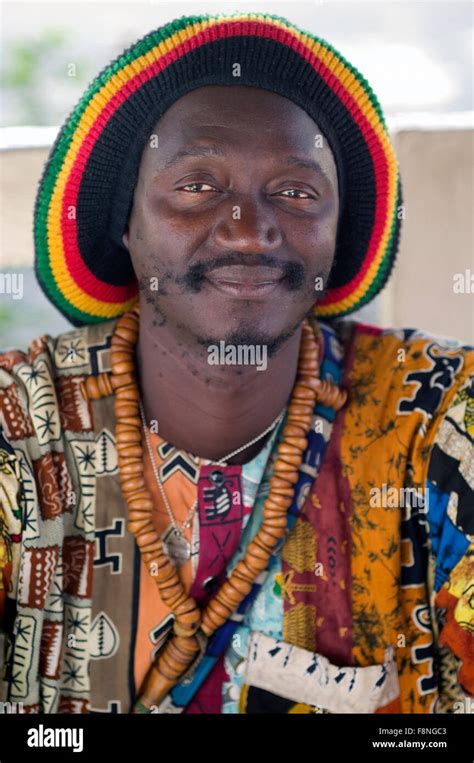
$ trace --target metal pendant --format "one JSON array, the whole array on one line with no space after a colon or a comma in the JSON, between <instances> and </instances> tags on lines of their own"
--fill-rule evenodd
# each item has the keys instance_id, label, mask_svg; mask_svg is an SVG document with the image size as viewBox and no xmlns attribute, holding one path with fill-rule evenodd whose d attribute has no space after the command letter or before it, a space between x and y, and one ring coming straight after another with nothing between
<instances>
[{"instance_id":1,"label":"metal pendant","mask_svg":"<svg viewBox=\"0 0 474 763\"><path fill-rule=\"evenodd\" d=\"M191 555L191 545L180 531L177 531L174 527L170 526L161 536L165 546L165 550L169 557L174 563L176 567L180 567L190 559Z\"/></svg>"}]
</instances>

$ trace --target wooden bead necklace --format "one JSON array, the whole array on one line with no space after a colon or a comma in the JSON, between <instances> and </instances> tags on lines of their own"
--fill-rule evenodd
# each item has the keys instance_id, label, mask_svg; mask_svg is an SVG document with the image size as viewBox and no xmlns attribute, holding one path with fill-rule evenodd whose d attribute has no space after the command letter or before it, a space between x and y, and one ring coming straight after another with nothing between
<instances>
[{"instance_id":1,"label":"wooden bead necklace","mask_svg":"<svg viewBox=\"0 0 474 763\"><path fill-rule=\"evenodd\" d=\"M180 566L191 557L191 543L186 539L184 531L191 526L198 504L198 499L194 501L187 518L182 524L182 530L178 525L167 497L157 464L155 460L146 422L142 401L139 399L139 408L145 440L156 482L160 491L161 497L173 529L167 534L166 551L176 566ZM222 458L211 463L225 467L227 461L236 455L244 451L271 432L280 422L285 411L282 411L268 427L260 434Z\"/></svg>"},{"instance_id":2,"label":"wooden bead necklace","mask_svg":"<svg viewBox=\"0 0 474 763\"><path fill-rule=\"evenodd\" d=\"M146 675L134 712L144 712L157 705L190 669L199 653L204 651L206 640L230 617L250 591L256 578L267 566L274 549L287 532L287 513L292 501L299 468L308 443L307 436L311 425L316 400L339 411L346 402L347 392L333 384L319 379L318 343L313 330L306 320L303 324L296 380L287 412L287 419L270 482L270 492L264 504L262 525L232 572L201 611L196 602L185 590L176 570L166 553L163 541L152 522L153 500L144 478L142 423L140 413L140 394L135 372L134 352L139 330L139 302L118 320L112 337L111 356L112 373L87 378L83 386L83 393L94 400L115 393L116 440L121 488L128 507L128 527L134 535L143 558L158 587L161 598L174 614L173 633L166 642ZM322 336L319 329L320 346L322 350Z\"/></svg>"}]
</instances>

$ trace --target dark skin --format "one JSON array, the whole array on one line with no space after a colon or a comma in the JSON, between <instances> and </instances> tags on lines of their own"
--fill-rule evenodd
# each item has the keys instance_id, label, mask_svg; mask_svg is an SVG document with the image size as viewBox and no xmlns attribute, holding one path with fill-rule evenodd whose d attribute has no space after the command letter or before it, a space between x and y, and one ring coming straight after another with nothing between
<instances>
[{"instance_id":1,"label":"dark skin","mask_svg":"<svg viewBox=\"0 0 474 763\"><path fill-rule=\"evenodd\" d=\"M325 139L318 145L320 130L307 113L287 98L255 87L233 86L211 86L197 89L179 99L166 111L152 132L158 137L143 150L130 220L122 242L128 247L140 289L140 328L137 349L138 376L147 421L157 420L160 436L173 445L201 457L216 460L260 434L278 416L290 398L296 375L302 321L325 291L315 291L315 278L321 277L325 286L334 258L339 207L337 171L333 154ZM267 346L267 369L259 372L255 365L209 365L208 347L223 340L228 344L255 344ZM242 464L253 458L264 445L263 439L228 462ZM213 146L213 153L177 157L178 151Z\"/></svg>"}]
</instances>

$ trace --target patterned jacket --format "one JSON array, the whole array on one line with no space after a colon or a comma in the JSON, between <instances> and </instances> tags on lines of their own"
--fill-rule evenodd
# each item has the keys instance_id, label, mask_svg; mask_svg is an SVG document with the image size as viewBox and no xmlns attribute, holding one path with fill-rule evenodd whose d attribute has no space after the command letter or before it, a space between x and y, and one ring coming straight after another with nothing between
<instances>
[{"instance_id":1,"label":"patterned jacket","mask_svg":"<svg viewBox=\"0 0 474 763\"><path fill-rule=\"evenodd\" d=\"M294 523L255 600L213 673L214 693L204 687L185 712L261 712L466 712L474 687L474 348L413 329L383 329L344 319L331 325L320 322L325 341L323 377L339 380L349 393L348 404L336 415L318 404L297 488ZM25 712L129 712L137 691L133 664L139 606L153 607L140 587L145 585L134 538L126 528L126 507L120 489L115 445L113 396L92 402L83 397L80 384L87 375L110 371L110 343L115 321L35 338L27 352L13 350L0 354L0 699L21 702ZM278 435L264 457L232 470L243 485L243 514L240 535L222 564L223 574L236 564L260 519ZM160 614L144 660L151 663L164 622ZM157 711L178 712L178 694Z\"/></svg>"}]
</instances>

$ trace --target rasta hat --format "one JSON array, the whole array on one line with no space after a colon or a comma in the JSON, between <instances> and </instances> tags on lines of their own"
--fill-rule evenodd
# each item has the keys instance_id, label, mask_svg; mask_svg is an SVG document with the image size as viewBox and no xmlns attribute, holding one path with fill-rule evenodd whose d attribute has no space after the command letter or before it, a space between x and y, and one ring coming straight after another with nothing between
<instances>
[{"instance_id":1,"label":"rasta hat","mask_svg":"<svg viewBox=\"0 0 474 763\"><path fill-rule=\"evenodd\" d=\"M301 30L282 17L264 13L236 13L228 15L204 15L179 18L153 31L124 51L95 78L63 125L50 152L38 189L34 214L35 270L39 283L49 300L76 326L114 319L128 310L138 297L138 285L129 254L121 242L130 214L141 154L157 120L177 99L195 89L210 85L246 85L264 88L289 99L305 110L321 129L335 157L339 181L340 209L335 258L324 296L314 309L321 319L339 318L360 308L374 298L387 281L396 258L401 223L397 212L402 199L398 164L378 100L364 77L327 42ZM235 64L240 63L240 76L235 76Z\"/></svg>"}]
</instances>

